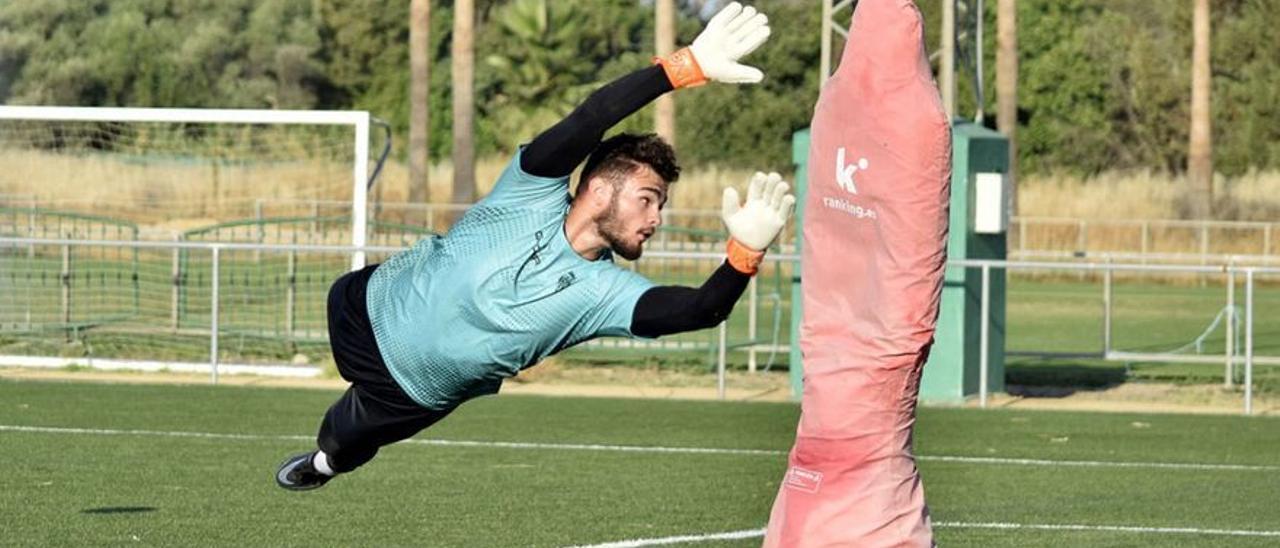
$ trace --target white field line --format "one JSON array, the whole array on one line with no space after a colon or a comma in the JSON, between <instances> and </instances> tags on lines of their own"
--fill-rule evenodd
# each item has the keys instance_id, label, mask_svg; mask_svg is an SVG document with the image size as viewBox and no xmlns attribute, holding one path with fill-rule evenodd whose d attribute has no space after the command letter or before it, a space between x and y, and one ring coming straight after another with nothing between
<instances>
[{"instance_id":1,"label":"white field line","mask_svg":"<svg viewBox=\"0 0 1280 548\"><path fill-rule=\"evenodd\" d=\"M1095 532L1111 532L1149 534L1178 534L1216 536L1268 537L1280 537L1280 531L1251 530L1208 529L1185 527L1155 527L1081 524L1032 524L1000 523L936 522L933 527L939 529L984 529ZM702 542L716 540L733 540L763 537L766 529L753 529L711 534L671 536L659 538L635 539L588 545L580 545L572 548L635 548L639 547Z\"/></svg>"},{"instance_id":2,"label":"white field line","mask_svg":"<svg viewBox=\"0 0 1280 548\"><path fill-rule=\"evenodd\" d=\"M211 374L210 363L196 363L143 360L97 359L90 357L77 358L14 356L0 356L0 366L54 369L64 368L70 366L83 366L102 371L130 371L196 373ZM218 364L218 373L225 375L234 375L247 374L278 377L307 378L318 378L322 368L315 366L280 365L276 366L263 365L230 364Z\"/></svg>"},{"instance_id":3,"label":"white field line","mask_svg":"<svg viewBox=\"0 0 1280 548\"><path fill-rule=\"evenodd\" d=\"M707 454L761 456L786 456L788 451L749 449L579 444L486 441L477 440L409 439L398 443L415 445L548 450L566 450L666 454ZM1280 465L1252 465L1238 464L1060 460L930 455L922 455L915 458L922 461L976 464L1064 467L1149 468L1224 471L1280 471ZM118 429L106 429L5 425L0 425L0 432L171 437L241 440L294 441L312 441L315 436L301 435L248 434Z\"/></svg>"},{"instance_id":4,"label":"white field line","mask_svg":"<svg viewBox=\"0 0 1280 548\"><path fill-rule=\"evenodd\" d=\"M1102 467L1209 470L1266 471L1280 471L1280 466L1272 465L1248 465L1209 463L1185 463L1126 461L1093 461L982 457L931 455L920 455L915 458L920 461L951 462L971 464L987 464L1041 466Z\"/></svg>"},{"instance_id":5,"label":"white field line","mask_svg":"<svg viewBox=\"0 0 1280 548\"><path fill-rule=\"evenodd\" d=\"M624 540L598 544L574 546L570 548L627 548L699 542L718 540L736 540L763 537L766 529L758 529L699 535L688 535L657 538Z\"/></svg>"},{"instance_id":6,"label":"white field line","mask_svg":"<svg viewBox=\"0 0 1280 548\"><path fill-rule=\"evenodd\" d=\"M1147 534L1178 534L1224 536L1269 537L1280 537L1280 530L1248 530L1210 529L1186 527L1158 527L1084 524L1025 524L990 522L984 523L953 522L939 522L932 525L937 528L972 529L1040 530L1049 531L1084 531L1117 532Z\"/></svg>"}]
</instances>

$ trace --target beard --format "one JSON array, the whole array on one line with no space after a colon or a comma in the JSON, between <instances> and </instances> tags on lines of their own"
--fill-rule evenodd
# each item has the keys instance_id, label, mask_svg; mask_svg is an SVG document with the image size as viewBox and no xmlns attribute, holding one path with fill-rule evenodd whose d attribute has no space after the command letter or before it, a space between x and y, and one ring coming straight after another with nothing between
<instances>
[{"instance_id":1,"label":"beard","mask_svg":"<svg viewBox=\"0 0 1280 548\"><path fill-rule=\"evenodd\" d=\"M631 243L624 227L617 217L617 194L616 191L608 209L595 219L598 231L609 245L612 252L630 261L634 261L640 258L642 254L642 242Z\"/></svg>"}]
</instances>

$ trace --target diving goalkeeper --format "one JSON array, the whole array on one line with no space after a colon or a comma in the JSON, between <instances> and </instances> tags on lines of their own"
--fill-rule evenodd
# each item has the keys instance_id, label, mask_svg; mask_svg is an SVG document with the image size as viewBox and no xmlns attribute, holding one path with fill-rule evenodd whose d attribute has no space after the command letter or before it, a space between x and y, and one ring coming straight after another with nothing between
<instances>
[{"instance_id":1,"label":"diving goalkeeper","mask_svg":"<svg viewBox=\"0 0 1280 548\"><path fill-rule=\"evenodd\" d=\"M561 350L600 336L651 338L715 326L728 315L792 211L794 201L780 175L757 173L750 181L745 204L732 187L725 190L722 214L730 235L726 261L699 287L659 286L611 261L613 254L635 261L660 224L669 188L680 172L671 147L655 135L619 135L601 142L606 130L666 92L707 82L756 83L764 78L760 70L737 63L770 36L766 16L734 2L713 17L692 45L597 90L564 119L521 147L490 193L467 212L446 235L427 238L389 260L339 277L327 298L330 342L339 373L352 384L324 416L317 439L318 449L289 457L277 471L276 482L286 490L318 489L338 474L351 472L373 458L380 447L403 440L436 423L470 398L496 393L503 380ZM586 159L574 196L568 193L569 174Z\"/></svg>"}]
</instances>

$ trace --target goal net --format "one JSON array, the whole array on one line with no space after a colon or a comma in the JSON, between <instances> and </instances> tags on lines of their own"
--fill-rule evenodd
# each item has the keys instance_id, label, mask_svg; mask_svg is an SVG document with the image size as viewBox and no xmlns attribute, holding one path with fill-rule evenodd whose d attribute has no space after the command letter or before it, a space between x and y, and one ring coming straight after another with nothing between
<instances>
[{"instance_id":1,"label":"goal net","mask_svg":"<svg viewBox=\"0 0 1280 548\"><path fill-rule=\"evenodd\" d=\"M366 263L365 253L224 250L215 275L210 250L66 243L70 240L143 240L328 245L408 245L417 234L368 222L367 192L370 179L370 115L364 112L32 107L0 106L0 237L26 240L0 247L0 356L15 364L40 357L51 363L120 360L173 364L317 362L327 357L323 291L337 275ZM217 331L221 345L211 345L210 331Z\"/></svg>"}]
</instances>

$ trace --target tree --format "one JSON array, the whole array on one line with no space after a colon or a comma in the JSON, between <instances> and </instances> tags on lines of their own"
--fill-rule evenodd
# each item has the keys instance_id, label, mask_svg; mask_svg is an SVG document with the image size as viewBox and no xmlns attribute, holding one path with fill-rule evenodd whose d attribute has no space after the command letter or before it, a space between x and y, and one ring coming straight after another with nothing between
<instances>
[{"instance_id":1,"label":"tree","mask_svg":"<svg viewBox=\"0 0 1280 548\"><path fill-rule=\"evenodd\" d=\"M675 50L675 11L674 0L655 0L655 54L660 57L665 57ZM654 131L674 147L676 140L676 107L673 94L665 94L657 99L655 106L655 118Z\"/></svg>"},{"instance_id":2,"label":"tree","mask_svg":"<svg viewBox=\"0 0 1280 548\"><path fill-rule=\"evenodd\" d=\"M591 40L583 34L585 13L574 3L539 0L517 0L497 10L482 49L491 53L485 57L484 73L478 76L486 127L504 150L512 150L537 132L553 124L574 108L594 86L593 62L580 45Z\"/></svg>"},{"instance_id":3,"label":"tree","mask_svg":"<svg viewBox=\"0 0 1280 548\"><path fill-rule=\"evenodd\" d=\"M453 192L452 199L454 203L470 204L476 199L474 164L474 29L475 12L473 0L456 0L455 5L452 45L453 121Z\"/></svg>"},{"instance_id":4,"label":"tree","mask_svg":"<svg viewBox=\"0 0 1280 548\"><path fill-rule=\"evenodd\" d=\"M430 27L430 0L411 0L409 23L410 47L410 115L409 148L408 152L410 173L409 184L409 202L416 204L424 204L430 201L428 170L429 152L429 124L430 64L431 56L429 35Z\"/></svg>"},{"instance_id":5,"label":"tree","mask_svg":"<svg viewBox=\"0 0 1280 548\"><path fill-rule=\"evenodd\" d=\"M942 0L942 13L941 22L942 30L940 34L939 62L937 82L939 87L942 104L949 120L956 117L955 93L956 89L955 81L956 33L955 0Z\"/></svg>"},{"instance_id":6,"label":"tree","mask_svg":"<svg viewBox=\"0 0 1280 548\"><path fill-rule=\"evenodd\" d=\"M760 68L766 76L761 83L752 85L709 85L682 91L680 96L681 114L678 120L682 164L713 164L760 170L789 171L793 168L791 142L794 132L809 126L818 94L818 67L820 63L820 48L813 35L820 24L821 12L809 3L790 0L760 0L752 4L768 15L772 32L768 42L745 59L746 63ZM689 44L703 26L698 20L681 20L680 43Z\"/></svg>"},{"instance_id":7,"label":"tree","mask_svg":"<svg viewBox=\"0 0 1280 548\"><path fill-rule=\"evenodd\" d=\"M309 0L269 0L252 3L243 36L247 50L238 78L239 84L224 80L223 87L229 90L241 87L244 95L235 99L235 106L265 106L277 109L310 109L316 105L315 81L321 80L324 68L318 57L321 44L318 31L319 18Z\"/></svg>"},{"instance_id":8,"label":"tree","mask_svg":"<svg viewBox=\"0 0 1280 548\"><path fill-rule=\"evenodd\" d=\"M1104 32L1095 29L1102 10L1096 4L1083 0L1066 0L1051 2L1018 2L1018 20L1023 32L1019 32L1019 53L1023 60L1019 67L1020 106L1026 109L1028 116L1018 136L1019 165L1023 173L1043 172L1061 169L1079 173L1094 173L1113 163L1111 113L1106 110L1104 103L1108 93L1107 68L1098 57L1097 51L1109 47L1110 43L1099 44L1097 50L1091 47L1091 40L1105 37L1114 30L1109 28Z\"/></svg>"},{"instance_id":9,"label":"tree","mask_svg":"<svg viewBox=\"0 0 1280 548\"><path fill-rule=\"evenodd\" d=\"M1275 52L1280 51L1280 33L1275 32L1274 15L1280 12L1280 0L1221 0L1212 4L1213 111L1212 158L1214 171L1228 177L1240 175L1256 169L1280 169L1280 63L1276 63ZM1272 207L1269 216L1260 216L1258 220L1276 219L1280 208Z\"/></svg>"},{"instance_id":10,"label":"tree","mask_svg":"<svg viewBox=\"0 0 1280 548\"><path fill-rule=\"evenodd\" d=\"M408 162L412 118L410 0L83 0L0 1L0 103L95 106L306 108L367 111L392 123L396 158ZM1184 0L1016 0L1016 112L998 113L1014 101L1002 99L999 76L1014 72L999 65L999 8L986 10L984 54L998 73L985 84L982 106L1013 140L1019 176L1060 170L1087 176L1107 170L1148 169L1171 174L1192 174L1192 91L1195 2ZM474 114L470 155L510 154L516 145L565 114L596 86L647 65L657 44L654 7L659 0L593 0L589 2L544 1L549 24L532 34L518 35L502 21L512 10L538 4L529 0L471 0L473 50L483 53L471 89ZM771 20L774 36L748 60L764 68L766 81L756 86L707 86L674 94L681 108L676 122L683 164L712 163L790 169L790 133L808 125L817 91L818 44L813 38L821 17L813 0L752 0ZM1280 34L1273 27L1280 0L1213 0L1210 12L1211 45L1208 172L1222 177L1219 193L1243 173L1280 167ZM427 149L433 162L453 154L453 71L436 69L429 74ZM454 1L430 0L428 67L450 62ZM724 0L675 0L676 45L687 44ZM924 15L926 42L932 52L939 42L942 1L917 2ZM656 104L622 121L613 131L654 131ZM957 111L975 111L975 94L957 93ZM970 71L956 73L958 88L969 90ZM562 39L565 23L574 26L574 36Z\"/></svg>"},{"instance_id":11,"label":"tree","mask_svg":"<svg viewBox=\"0 0 1280 548\"><path fill-rule=\"evenodd\" d=\"M1017 92L1018 68L1016 7L1015 0L999 0L997 8L997 51L996 74L997 128L1008 137L1009 143L1008 168L1007 175L1009 179L1012 196L1013 212L1017 211L1016 189L1017 161L1016 136L1017 132Z\"/></svg>"},{"instance_id":12,"label":"tree","mask_svg":"<svg viewBox=\"0 0 1280 548\"><path fill-rule=\"evenodd\" d=\"M394 154L407 162L410 110L411 74L404 68L410 65L409 20L405 15L410 0L401 0L396 9L387 9L388 4L381 0L316 0L322 21L321 33L326 60L326 73L332 86L322 94L321 108L365 110L389 122L394 132ZM429 74L428 152L432 161L448 158L452 150L451 70L432 70ZM448 66L452 23L452 2L432 0L429 22L431 27L427 35L432 67ZM447 196L434 199L445 201Z\"/></svg>"},{"instance_id":13,"label":"tree","mask_svg":"<svg viewBox=\"0 0 1280 548\"><path fill-rule=\"evenodd\" d=\"M1210 57L1210 9L1208 0L1194 0L1192 70L1190 132L1187 170L1191 187L1191 211L1196 219L1209 218L1212 214L1213 192L1213 180L1210 97L1211 90Z\"/></svg>"},{"instance_id":14,"label":"tree","mask_svg":"<svg viewBox=\"0 0 1280 548\"><path fill-rule=\"evenodd\" d=\"M0 72L18 75L4 78L0 90L6 100L18 103L99 106L313 108L327 82L320 56L319 18L309 0L228 0L221 2L181 2L177 0L96 0L92 2L0 2Z\"/></svg>"}]
</instances>

